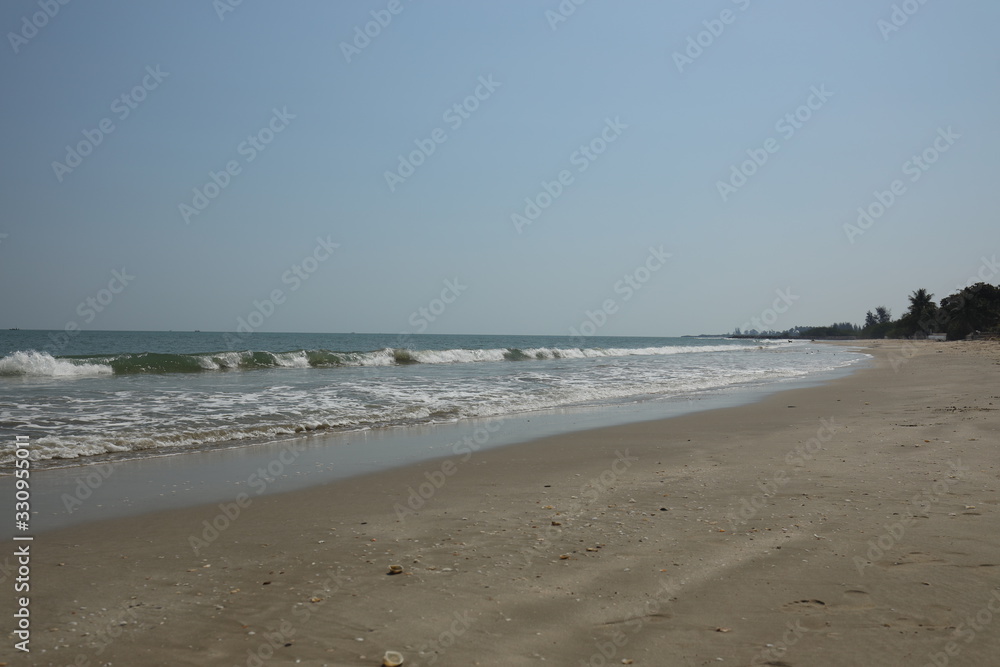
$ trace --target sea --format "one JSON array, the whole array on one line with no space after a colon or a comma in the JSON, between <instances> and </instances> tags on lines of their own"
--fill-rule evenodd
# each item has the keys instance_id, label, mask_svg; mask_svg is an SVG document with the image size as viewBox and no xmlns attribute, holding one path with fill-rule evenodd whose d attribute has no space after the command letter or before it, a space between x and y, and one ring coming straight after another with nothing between
<instances>
[{"instance_id":1,"label":"sea","mask_svg":"<svg viewBox=\"0 0 1000 667\"><path fill-rule=\"evenodd\" d=\"M246 447L257 444L332 433L369 432L546 412L571 407L613 410L624 404L668 405L706 394L780 385L857 365L869 356L849 348L800 341L709 338L601 337L576 338L547 336L252 333L240 337L214 332L44 331L0 331L0 472L10 473L15 456L15 436L28 436L33 468L63 467Z\"/></svg>"}]
</instances>

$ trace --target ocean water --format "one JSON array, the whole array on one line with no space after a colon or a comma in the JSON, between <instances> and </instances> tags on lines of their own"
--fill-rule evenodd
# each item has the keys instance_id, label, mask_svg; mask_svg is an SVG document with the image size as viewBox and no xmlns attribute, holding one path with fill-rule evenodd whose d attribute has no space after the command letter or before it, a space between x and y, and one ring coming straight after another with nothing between
<instances>
[{"instance_id":1,"label":"ocean water","mask_svg":"<svg viewBox=\"0 0 1000 667\"><path fill-rule=\"evenodd\" d=\"M703 392L798 379L858 363L867 355L837 347L802 342L680 338L424 335L255 333L238 339L216 332L79 332L73 338L59 332L4 331L0 333L0 467L9 468L13 459L15 435L29 435L35 466L46 467L234 447L318 433L433 424L574 406L606 406L626 402L679 399Z\"/></svg>"}]
</instances>

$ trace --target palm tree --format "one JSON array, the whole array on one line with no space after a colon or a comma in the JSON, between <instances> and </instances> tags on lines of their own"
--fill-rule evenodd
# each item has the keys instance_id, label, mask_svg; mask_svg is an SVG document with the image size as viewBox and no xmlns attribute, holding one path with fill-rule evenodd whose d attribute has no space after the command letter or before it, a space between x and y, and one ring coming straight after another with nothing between
<instances>
[{"instance_id":1,"label":"palm tree","mask_svg":"<svg viewBox=\"0 0 1000 667\"><path fill-rule=\"evenodd\" d=\"M937 307L933 299L933 295L925 289L921 288L912 293L909 297L910 305L906 313L900 320L903 332L907 336L912 336L917 333L928 333L933 332L936 323Z\"/></svg>"}]
</instances>

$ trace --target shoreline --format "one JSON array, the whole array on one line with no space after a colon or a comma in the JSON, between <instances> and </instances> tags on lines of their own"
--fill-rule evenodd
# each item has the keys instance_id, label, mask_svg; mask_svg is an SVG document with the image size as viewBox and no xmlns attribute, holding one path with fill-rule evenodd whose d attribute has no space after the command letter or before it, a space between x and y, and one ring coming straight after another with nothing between
<instances>
[{"instance_id":1,"label":"shoreline","mask_svg":"<svg viewBox=\"0 0 1000 667\"><path fill-rule=\"evenodd\" d=\"M467 439L474 437L476 450L526 443L550 436L646 421L655 421L692 413L754 403L773 394L821 384L855 372L871 363L871 359L861 359L849 365L797 378L783 378L762 384L733 385L672 396L648 397L611 404L569 406L483 418L462 419L456 422L327 433L211 449L175 452L118 460L97 459L32 470L36 481L32 504L35 532L46 532L111 518L119 518L231 500L243 491L256 496L290 492L388 469L399 468L453 455L456 449L468 448ZM0 495L13 495L13 475L0 476ZM0 528L0 537L10 537L10 529Z\"/></svg>"},{"instance_id":2,"label":"shoreline","mask_svg":"<svg viewBox=\"0 0 1000 667\"><path fill-rule=\"evenodd\" d=\"M92 664L281 664L378 665L385 650L401 651L410 665L621 664L722 664L925 665L939 653L958 664L996 664L998 633L966 623L1000 595L1000 466L996 459L1000 401L996 387L1000 348L989 344L904 344L888 341L865 344L876 363L822 385L771 394L749 404L564 434L358 476L331 484L224 504L107 520L42 534L33 544L33 664L70 664L81 655ZM391 564L402 565L402 575L385 576ZM954 642L963 623L970 640Z\"/></svg>"}]
</instances>

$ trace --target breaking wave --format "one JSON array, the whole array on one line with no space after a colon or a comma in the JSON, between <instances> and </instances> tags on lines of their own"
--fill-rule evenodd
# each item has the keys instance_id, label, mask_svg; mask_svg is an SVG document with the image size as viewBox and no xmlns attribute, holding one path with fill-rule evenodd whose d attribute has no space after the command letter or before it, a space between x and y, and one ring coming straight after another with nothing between
<instances>
[{"instance_id":1,"label":"breaking wave","mask_svg":"<svg viewBox=\"0 0 1000 667\"><path fill-rule=\"evenodd\" d=\"M563 348L555 347L525 348L415 350L404 348L388 348L365 352L344 352L321 349L278 352L248 350L193 354L174 354L146 352L68 357L53 357L50 353L31 350L13 352L0 359L0 376L64 377L68 378L107 375L188 373L279 368L323 368L425 364L454 364L488 362L528 362L538 360L690 354L757 350L756 346L730 344L726 345L676 346L637 348Z\"/></svg>"}]
</instances>

